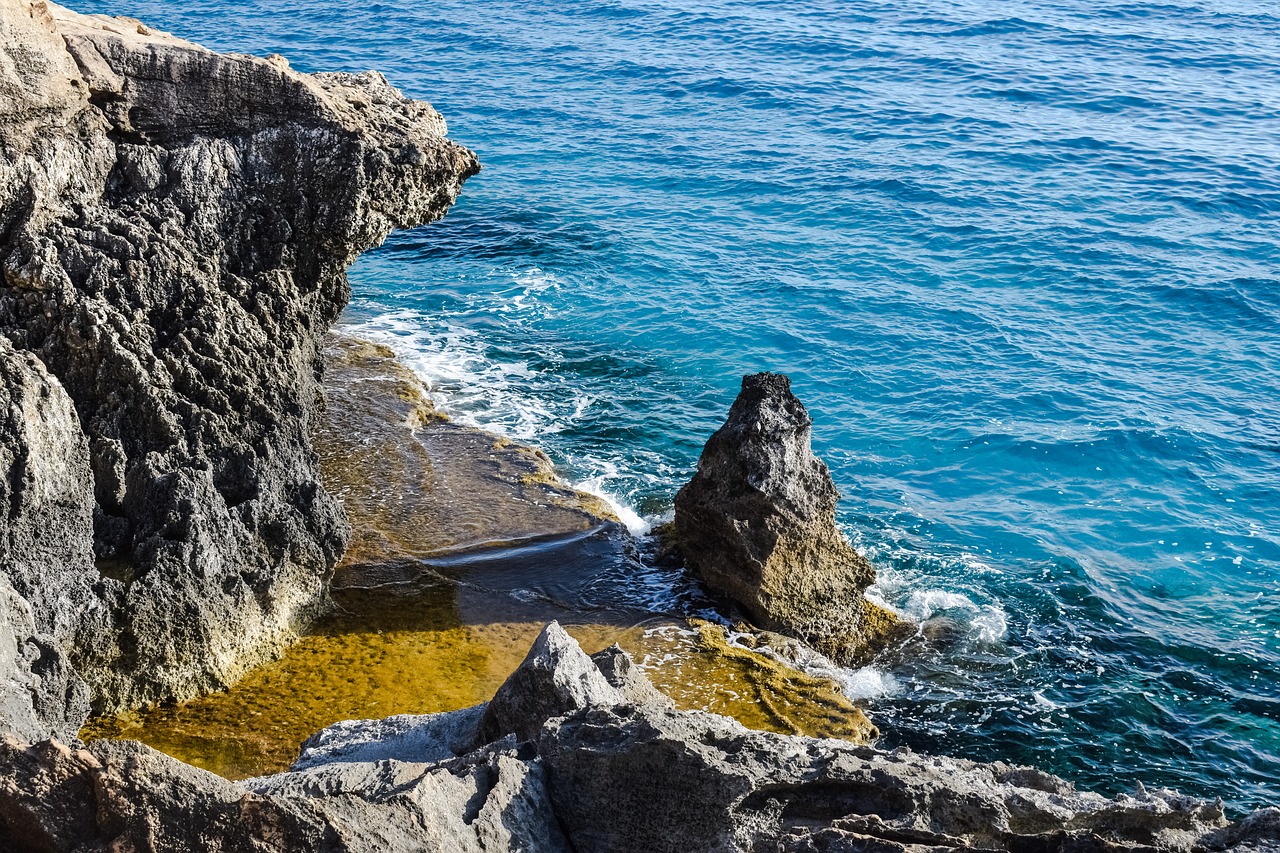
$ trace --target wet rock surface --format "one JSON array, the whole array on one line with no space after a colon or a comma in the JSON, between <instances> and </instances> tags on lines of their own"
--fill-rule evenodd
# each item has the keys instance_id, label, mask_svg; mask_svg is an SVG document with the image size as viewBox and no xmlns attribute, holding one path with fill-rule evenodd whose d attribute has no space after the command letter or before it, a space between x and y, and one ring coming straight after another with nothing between
<instances>
[{"instance_id":1,"label":"wet rock surface","mask_svg":"<svg viewBox=\"0 0 1280 853\"><path fill-rule=\"evenodd\" d=\"M763 373L747 376L723 426L707 441L694 477L676 496L674 521L667 536L670 544L707 585L738 603L759 627L799 637L831 658L845 664L860 664L911 630L891 613L864 598L865 591L875 580L874 567L851 546L834 522L839 495L826 466L811 450L811 418L783 375Z\"/></svg>"},{"instance_id":2,"label":"wet rock surface","mask_svg":"<svg viewBox=\"0 0 1280 853\"><path fill-rule=\"evenodd\" d=\"M29 470L68 496L52 530L69 558L59 559L51 543L11 543L0 569L31 603L37 626L63 643L103 712L224 687L252 665L275 655L317 611L349 532L341 507L322 487L308 433L320 410L321 339L349 297L345 269L354 257L393 230L441 217L477 164L474 154L445 138L445 122L428 105L405 99L377 73L301 75L281 59L219 55L127 19L82 16L40 0L0 0L0 301L0 335L15 348L0 353L6 367L17 358L55 378L74 408L27 409L26 422L44 427L3 435L10 471ZM50 500L11 502L14 535L48 524ZM31 460L63 459L61 474Z\"/></svg>"},{"instance_id":3,"label":"wet rock surface","mask_svg":"<svg viewBox=\"0 0 1280 853\"><path fill-rule=\"evenodd\" d=\"M1030 768L883 751L846 742L751 731L725 717L636 700L638 672L622 665L613 649L596 657L601 669L553 624L498 694L517 714L523 735L482 736L487 706L442 714L343 722L313 736L292 772L235 783L192 768L136 743L98 741L79 751L51 742L29 746L12 739L0 740L0 843L15 851L136 849L195 850L474 851L514 850L640 853L671 851L860 851L919 853L958 850L1017 851L1273 851L1280 848L1280 810L1267 809L1230 824L1219 806L1161 790L1107 799ZM620 702L614 685L599 686L623 668L633 688ZM552 709L540 693L549 683L569 687Z\"/></svg>"},{"instance_id":4,"label":"wet rock surface","mask_svg":"<svg viewBox=\"0 0 1280 853\"><path fill-rule=\"evenodd\" d=\"M480 429L451 421L433 406L421 381L397 360L389 348L338 333L327 336L324 352L326 366L323 388L327 404L313 432L321 461L322 482L343 501L353 525L352 536L338 571L338 586L353 586L386 579L386 568L485 549L498 549L538 540L572 536L619 522L604 500L569 487L558 479L550 459L544 453Z\"/></svg>"}]
</instances>

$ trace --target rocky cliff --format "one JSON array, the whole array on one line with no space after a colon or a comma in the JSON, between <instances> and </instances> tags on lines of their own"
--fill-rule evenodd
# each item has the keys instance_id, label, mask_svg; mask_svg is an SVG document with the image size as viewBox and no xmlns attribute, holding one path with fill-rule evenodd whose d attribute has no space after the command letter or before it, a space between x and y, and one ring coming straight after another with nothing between
<instances>
[{"instance_id":1,"label":"rocky cliff","mask_svg":"<svg viewBox=\"0 0 1280 853\"><path fill-rule=\"evenodd\" d=\"M1 484L0 572L29 606L34 630L56 654L64 651L90 686L96 708L113 710L218 688L277 651L316 610L348 532L340 505L320 486L308 433L320 405L318 378L322 337L349 297L345 270L354 257L393 230L441 217L478 165L473 153L445 138L446 124L429 105L405 99L377 73L299 75L282 59L217 54L130 20L82 16L39 0L0 0L0 405ZM47 719L47 730L65 732L74 720ZM64 703L72 718L84 716L74 695Z\"/></svg>"}]
</instances>

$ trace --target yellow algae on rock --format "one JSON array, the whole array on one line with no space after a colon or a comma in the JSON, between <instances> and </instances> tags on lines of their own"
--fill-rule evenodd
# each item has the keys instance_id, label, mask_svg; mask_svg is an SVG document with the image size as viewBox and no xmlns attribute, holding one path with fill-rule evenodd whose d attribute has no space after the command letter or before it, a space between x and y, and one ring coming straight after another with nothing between
<instances>
[{"instance_id":1,"label":"yellow algae on rock","mask_svg":"<svg viewBox=\"0 0 1280 853\"><path fill-rule=\"evenodd\" d=\"M640 659L650 679L683 710L707 710L734 718L749 728L792 734L838 738L867 744L880 734L864 713L845 696L834 681L805 673L765 654L731 643L726 628L708 622L696 621L692 630L657 629L645 644Z\"/></svg>"}]
</instances>

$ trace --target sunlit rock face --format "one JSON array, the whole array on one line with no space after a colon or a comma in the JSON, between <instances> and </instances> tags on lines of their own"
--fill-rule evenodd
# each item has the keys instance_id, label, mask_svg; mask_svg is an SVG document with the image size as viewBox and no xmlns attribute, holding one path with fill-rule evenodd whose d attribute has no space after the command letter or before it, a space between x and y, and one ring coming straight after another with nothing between
<instances>
[{"instance_id":1,"label":"sunlit rock face","mask_svg":"<svg viewBox=\"0 0 1280 853\"><path fill-rule=\"evenodd\" d=\"M694 478L677 494L671 543L702 580L743 607L750 618L762 627L799 637L841 663L862 663L906 630L898 618L866 599L863 593L875 580L874 567L853 548L836 526L835 511L839 495L827 467L811 450L812 418L792 392L787 376L765 373L747 376L723 426L707 441Z\"/></svg>"}]
</instances>

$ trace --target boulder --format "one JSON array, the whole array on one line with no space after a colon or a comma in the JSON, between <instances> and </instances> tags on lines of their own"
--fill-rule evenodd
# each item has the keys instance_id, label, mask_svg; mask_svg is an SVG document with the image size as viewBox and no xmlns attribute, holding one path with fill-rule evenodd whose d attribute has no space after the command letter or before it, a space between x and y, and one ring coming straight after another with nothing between
<instances>
[{"instance_id":1,"label":"boulder","mask_svg":"<svg viewBox=\"0 0 1280 853\"><path fill-rule=\"evenodd\" d=\"M586 707L615 705L628 701L620 689L609 682L596 664L557 622L550 622L536 639L525 659L500 687L489 703L478 730L479 743L489 743L507 734L514 734L519 741L535 740L545 721Z\"/></svg>"},{"instance_id":2,"label":"boulder","mask_svg":"<svg viewBox=\"0 0 1280 853\"><path fill-rule=\"evenodd\" d=\"M765 373L747 376L723 426L707 442L692 480L678 492L668 542L707 585L736 602L759 627L799 637L841 664L859 664L911 630L897 616L865 598L865 590L876 580L873 566L854 549L835 524L835 510L839 495L826 466L811 450L811 418L802 403L792 394L787 376Z\"/></svg>"}]
</instances>

